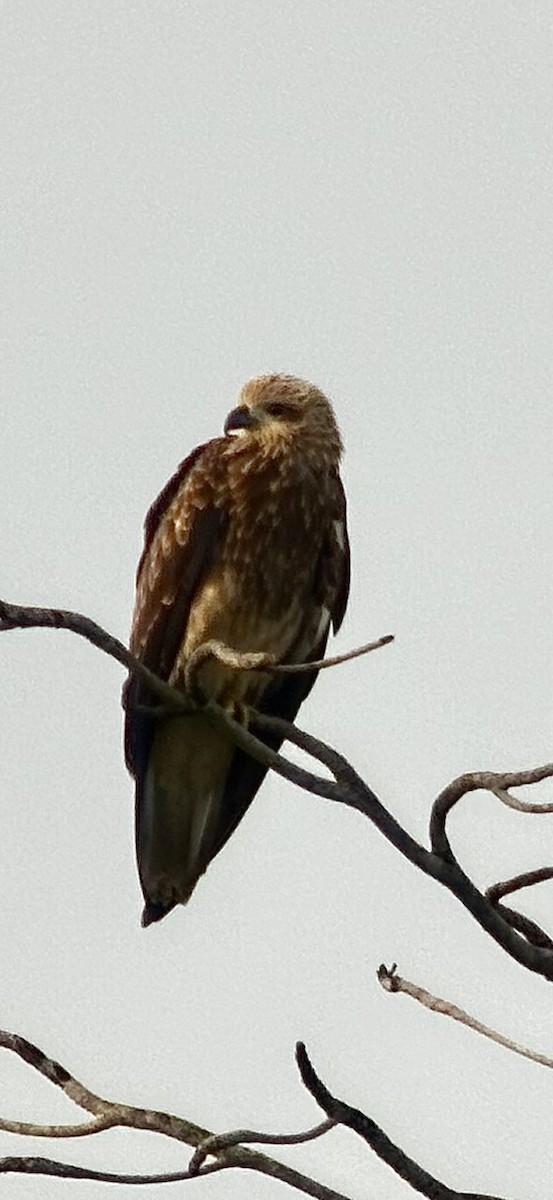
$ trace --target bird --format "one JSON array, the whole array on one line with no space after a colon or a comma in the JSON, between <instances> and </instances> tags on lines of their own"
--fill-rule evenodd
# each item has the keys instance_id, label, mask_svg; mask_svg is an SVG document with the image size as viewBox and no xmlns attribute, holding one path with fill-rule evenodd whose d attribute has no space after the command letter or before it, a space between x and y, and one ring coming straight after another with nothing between
<instances>
[{"instance_id":1,"label":"bird","mask_svg":"<svg viewBox=\"0 0 553 1200\"><path fill-rule=\"evenodd\" d=\"M350 560L345 496L339 472L343 444L330 400L317 386L291 375L272 373L248 381L224 423L223 434L197 447L179 466L149 510L144 523L144 546L138 566L130 652L166 682L185 692L186 665L197 648L214 638L236 651L268 654L278 663L308 663L323 658L331 625L336 633L343 620L349 592ZM136 853L139 877L144 898L143 927L160 920L177 905L187 903L200 877L231 836L260 787L268 769L239 748L198 709L184 715L168 712L146 684L131 672L124 689L126 764L135 781ZM316 670L280 675L266 671L237 671L211 657L197 672L202 691L247 724L248 708L292 721L316 680ZM278 750L283 738L262 730L257 735L266 745Z\"/></svg>"}]
</instances>

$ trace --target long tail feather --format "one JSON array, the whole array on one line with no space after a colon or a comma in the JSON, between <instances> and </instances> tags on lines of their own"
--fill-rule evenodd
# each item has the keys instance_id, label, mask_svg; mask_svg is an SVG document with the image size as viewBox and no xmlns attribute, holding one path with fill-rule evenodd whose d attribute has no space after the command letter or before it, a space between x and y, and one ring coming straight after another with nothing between
<instances>
[{"instance_id":1,"label":"long tail feather","mask_svg":"<svg viewBox=\"0 0 553 1200\"><path fill-rule=\"evenodd\" d=\"M221 841L222 798L233 752L231 741L216 732L206 718L199 714L183 718L172 718L160 725L155 734L145 775L137 784L137 858L145 905L142 923L147 925L162 918L175 904L186 903Z\"/></svg>"}]
</instances>

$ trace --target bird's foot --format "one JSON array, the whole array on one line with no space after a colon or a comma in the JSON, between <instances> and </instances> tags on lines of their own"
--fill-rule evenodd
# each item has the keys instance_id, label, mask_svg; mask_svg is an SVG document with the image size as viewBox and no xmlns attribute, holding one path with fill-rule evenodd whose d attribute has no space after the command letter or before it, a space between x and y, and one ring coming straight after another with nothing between
<instances>
[{"instance_id":1,"label":"bird's foot","mask_svg":"<svg viewBox=\"0 0 553 1200\"><path fill-rule=\"evenodd\" d=\"M244 729L248 729L250 718L250 706L243 702L235 700L229 706L228 710L233 719Z\"/></svg>"}]
</instances>

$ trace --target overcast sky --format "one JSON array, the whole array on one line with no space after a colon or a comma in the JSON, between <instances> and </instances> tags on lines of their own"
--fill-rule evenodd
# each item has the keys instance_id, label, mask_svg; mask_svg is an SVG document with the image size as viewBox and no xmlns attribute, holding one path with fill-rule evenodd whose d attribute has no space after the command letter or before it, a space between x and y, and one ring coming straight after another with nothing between
<instances>
[{"instance_id":1,"label":"overcast sky","mask_svg":"<svg viewBox=\"0 0 553 1200\"><path fill-rule=\"evenodd\" d=\"M353 566L351 603L335 650L393 631L395 645L321 676L299 722L343 751L412 833L425 839L430 801L460 771L535 766L551 756L553 668L552 576L553 14L550 0L235 1L5 0L0 7L2 345L1 594L14 601L77 608L127 639L144 512L176 465L197 442L218 434L245 378L275 370L306 376L330 394L343 433ZM507 959L438 886L419 877L363 818L271 778L186 907L144 932L133 845L132 789L121 755L120 667L70 634L28 630L1 636L0 1025L26 1035L104 1096L176 1112L218 1131L245 1125L287 1131L315 1124L320 1113L297 1079L292 1047L302 1037L330 1090L369 1113L403 1148L452 1186L522 1199L551 1191L553 1157L548 1073L379 988L374 973L382 960L530 1045L552 1055L551 989ZM450 824L456 850L480 886L551 860L547 817L522 817L479 794L466 801ZM413 1193L352 1136L344 1131L277 1155L355 1199L402 1200ZM48 1154L115 1170L165 1170L185 1166L187 1150L148 1136L109 1133L80 1144L0 1141L0 1152ZM71 1106L6 1054L0 1059L0 1114L32 1120L71 1120ZM216 1200L276 1200L286 1189L261 1177L226 1173L163 1191ZM0 1187L8 1199L104 1196L103 1185L8 1177ZM523 904L550 928L553 884ZM120 1197L153 1194L128 1187Z\"/></svg>"}]
</instances>

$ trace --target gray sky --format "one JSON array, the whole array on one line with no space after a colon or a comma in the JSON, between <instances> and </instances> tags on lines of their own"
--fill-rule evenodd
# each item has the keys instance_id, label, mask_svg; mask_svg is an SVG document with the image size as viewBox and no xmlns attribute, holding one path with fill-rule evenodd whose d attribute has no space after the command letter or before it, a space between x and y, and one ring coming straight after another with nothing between
<instances>
[{"instance_id":1,"label":"gray sky","mask_svg":"<svg viewBox=\"0 0 553 1200\"><path fill-rule=\"evenodd\" d=\"M217 433L245 378L273 370L305 375L331 395L345 439L353 571L351 603L336 650L394 631L396 645L322 676L299 722L341 749L415 835L425 838L430 801L461 770L537 765L551 757L552 628L551 339L552 319L552 12L549 0L520 4L446 0L190 3L59 0L24 5L6 0L0 9L2 340L1 594L15 601L78 608L127 638L144 511L177 463L198 442ZM286 1131L318 1121L318 1111L297 1080L292 1047L301 1036L331 1090L372 1115L407 1151L452 1186L520 1197L550 1191L552 1167L548 1075L378 987L374 971L383 960L542 1051L552 1053L550 991L504 958L451 899L404 864L363 818L271 779L185 909L143 932L133 850L132 789L121 759L120 668L69 634L29 631L2 636L0 1024L27 1035L104 1096L175 1111L217 1130L247 1125ZM545 818L521 817L476 794L451 821L455 848L480 885L550 861ZM413 1193L351 1135L338 1131L323 1141L278 1155L353 1197L399 1200ZM36 1152L123 1171L182 1167L187 1153L147 1136L107 1134L79 1145L0 1142L0 1152ZM0 1113L30 1119L70 1119L70 1106L6 1055L1 1060ZM212 1200L285 1195L276 1182L228 1173L179 1189ZM102 1185L7 1178L5 1197L100 1197ZM551 884L524 904L550 927Z\"/></svg>"}]
</instances>

